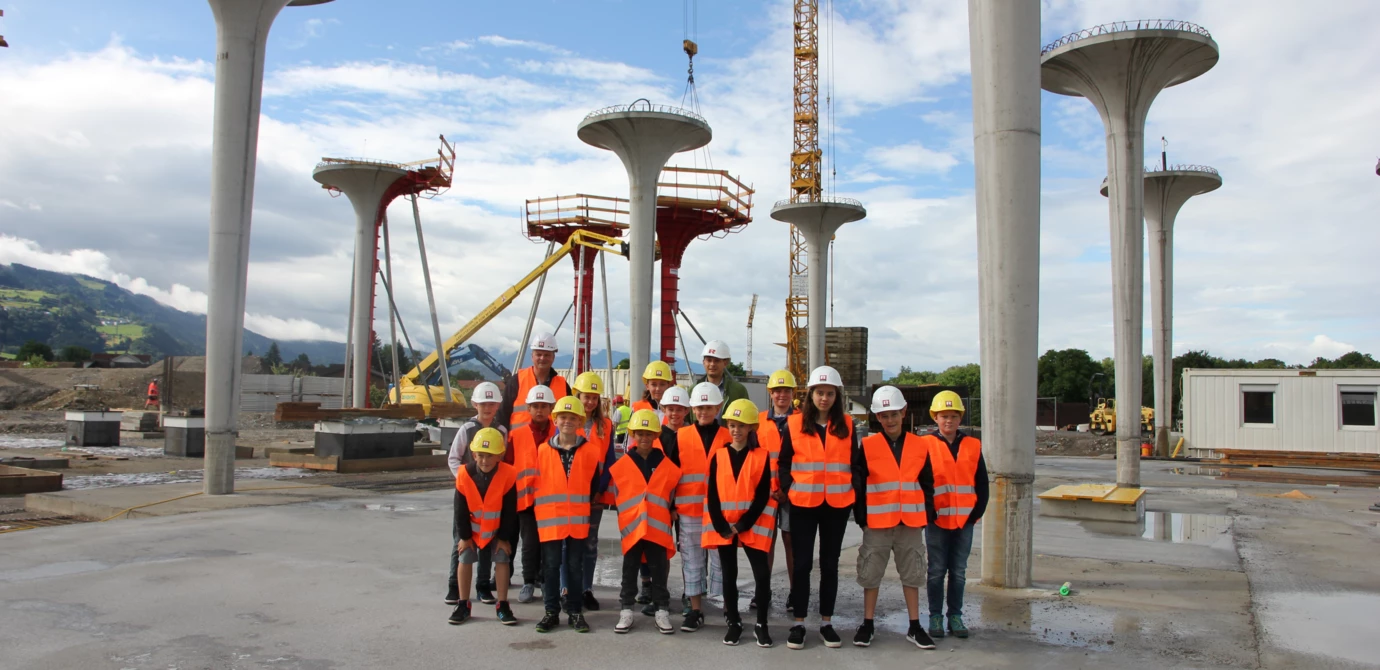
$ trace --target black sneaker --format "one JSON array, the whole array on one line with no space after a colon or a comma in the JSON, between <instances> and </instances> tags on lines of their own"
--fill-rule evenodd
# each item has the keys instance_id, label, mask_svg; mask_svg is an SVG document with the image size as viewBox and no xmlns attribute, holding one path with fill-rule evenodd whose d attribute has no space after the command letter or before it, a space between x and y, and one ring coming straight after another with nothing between
<instances>
[{"instance_id":1,"label":"black sneaker","mask_svg":"<svg viewBox=\"0 0 1380 670\"><path fill-rule=\"evenodd\" d=\"M931 650L937 648L933 640L923 627L917 624L912 626L908 631L906 639L914 644L921 649Z\"/></svg>"},{"instance_id":2,"label":"black sneaker","mask_svg":"<svg viewBox=\"0 0 1380 670\"><path fill-rule=\"evenodd\" d=\"M471 616L471 602L467 601L459 601L449 618L448 622L453 625L459 625L465 623Z\"/></svg>"},{"instance_id":3,"label":"black sneaker","mask_svg":"<svg viewBox=\"0 0 1380 670\"><path fill-rule=\"evenodd\" d=\"M871 645L874 635L874 624L865 621L858 629L853 640L854 645L860 647L867 647Z\"/></svg>"},{"instance_id":4,"label":"black sneaker","mask_svg":"<svg viewBox=\"0 0 1380 670\"><path fill-rule=\"evenodd\" d=\"M726 633L723 639L723 644L730 646L735 646L739 643L743 630L742 624L738 622L729 622Z\"/></svg>"},{"instance_id":5,"label":"black sneaker","mask_svg":"<svg viewBox=\"0 0 1380 670\"><path fill-rule=\"evenodd\" d=\"M754 634L757 645L762 648L769 648L773 646L773 641L769 633L767 626L763 624L756 624L754 628Z\"/></svg>"},{"instance_id":6,"label":"black sneaker","mask_svg":"<svg viewBox=\"0 0 1380 670\"><path fill-rule=\"evenodd\" d=\"M568 618L569 625L578 633L590 633L590 628L583 615L583 613L571 613Z\"/></svg>"},{"instance_id":7,"label":"black sneaker","mask_svg":"<svg viewBox=\"0 0 1380 670\"><path fill-rule=\"evenodd\" d=\"M641 614L648 616L655 616L658 609L657 605L653 603L647 603L641 610Z\"/></svg>"},{"instance_id":8,"label":"black sneaker","mask_svg":"<svg viewBox=\"0 0 1380 670\"><path fill-rule=\"evenodd\" d=\"M693 632L699 630L703 625L704 618L702 613L698 610L691 610L689 614L684 617L681 630L687 632Z\"/></svg>"},{"instance_id":9,"label":"black sneaker","mask_svg":"<svg viewBox=\"0 0 1380 670\"><path fill-rule=\"evenodd\" d=\"M511 609L510 605L508 601L500 601L496 607L496 617L501 624L509 626L516 625L518 621Z\"/></svg>"},{"instance_id":10,"label":"black sneaker","mask_svg":"<svg viewBox=\"0 0 1380 670\"><path fill-rule=\"evenodd\" d=\"M643 581L639 592L635 598L635 603L645 605L651 603L649 592L649 582ZM655 611L653 608L653 615Z\"/></svg>"},{"instance_id":11,"label":"black sneaker","mask_svg":"<svg viewBox=\"0 0 1380 670\"><path fill-rule=\"evenodd\" d=\"M837 648L841 647L842 641L840 637L830 624L823 624L820 629L820 635L826 647L831 648Z\"/></svg>"},{"instance_id":12,"label":"black sneaker","mask_svg":"<svg viewBox=\"0 0 1380 670\"><path fill-rule=\"evenodd\" d=\"M555 611L547 610L541 620L537 623L535 628L538 633L548 633L555 629L559 624L559 612Z\"/></svg>"},{"instance_id":13,"label":"black sneaker","mask_svg":"<svg viewBox=\"0 0 1380 670\"><path fill-rule=\"evenodd\" d=\"M798 650L805 648L806 628L802 625L797 624L791 627L788 635L787 646L789 649Z\"/></svg>"},{"instance_id":14,"label":"black sneaker","mask_svg":"<svg viewBox=\"0 0 1380 670\"><path fill-rule=\"evenodd\" d=\"M495 604L497 601L491 589L486 587L477 587L476 590L477 599L482 603L487 604Z\"/></svg>"},{"instance_id":15,"label":"black sneaker","mask_svg":"<svg viewBox=\"0 0 1380 670\"><path fill-rule=\"evenodd\" d=\"M591 591L584 591L583 598L582 609L585 611L598 611L600 608L600 604Z\"/></svg>"},{"instance_id":16,"label":"black sneaker","mask_svg":"<svg viewBox=\"0 0 1380 670\"><path fill-rule=\"evenodd\" d=\"M454 583L449 583L447 594L444 601L446 605L450 605L453 606L459 604L459 599L458 584Z\"/></svg>"},{"instance_id":17,"label":"black sneaker","mask_svg":"<svg viewBox=\"0 0 1380 670\"><path fill-rule=\"evenodd\" d=\"M748 608L751 610L756 610L758 607L758 601L755 596L749 601Z\"/></svg>"}]
</instances>

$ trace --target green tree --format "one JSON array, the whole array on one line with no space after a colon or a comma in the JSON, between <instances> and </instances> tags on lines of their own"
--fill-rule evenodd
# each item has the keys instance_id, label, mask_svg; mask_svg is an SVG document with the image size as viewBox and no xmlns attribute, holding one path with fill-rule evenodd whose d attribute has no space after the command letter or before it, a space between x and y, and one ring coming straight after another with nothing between
<instances>
[{"instance_id":1,"label":"green tree","mask_svg":"<svg viewBox=\"0 0 1380 670\"><path fill-rule=\"evenodd\" d=\"M87 361L91 359L92 353L89 349L74 345L70 345L62 348L59 354L59 360L67 362L72 362L77 363Z\"/></svg>"},{"instance_id":2,"label":"green tree","mask_svg":"<svg viewBox=\"0 0 1380 670\"><path fill-rule=\"evenodd\" d=\"M1088 384L1093 375L1103 370L1099 362L1093 360L1085 350L1072 348L1063 350L1049 350L1039 358L1037 365L1038 385L1038 395L1042 397L1055 397L1061 402L1085 402L1088 398Z\"/></svg>"},{"instance_id":3,"label":"green tree","mask_svg":"<svg viewBox=\"0 0 1380 670\"><path fill-rule=\"evenodd\" d=\"M980 365L976 363L952 366L937 375L937 383L946 386L956 386L965 387L968 391L967 395L974 398L981 397L981 388Z\"/></svg>"},{"instance_id":4,"label":"green tree","mask_svg":"<svg viewBox=\"0 0 1380 670\"><path fill-rule=\"evenodd\" d=\"M17 353L17 360L28 360L35 356L39 357L44 361L50 362L54 360L54 353L51 347L46 343L35 340L28 340L22 345Z\"/></svg>"},{"instance_id":5,"label":"green tree","mask_svg":"<svg viewBox=\"0 0 1380 670\"><path fill-rule=\"evenodd\" d=\"M306 371L311 369L312 365L308 355L304 351L292 362L292 367L300 371Z\"/></svg>"},{"instance_id":6,"label":"green tree","mask_svg":"<svg viewBox=\"0 0 1380 670\"><path fill-rule=\"evenodd\" d=\"M730 361L726 366L726 370L728 373L736 378L741 378L747 376L747 372L741 364L737 362Z\"/></svg>"},{"instance_id":7,"label":"green tree","mask_svg":"<svg viewBox=\"0 0 1380 670\"><path fill-rule=\"evenodd\" d=\"M392 354L393 348L391 343L384 345L380 348L376 350L376 354L383 370L387 371L390 379L392 375ZM415 365L414 358L406 348L400 346L398 351L400 374L410 371Z\"/></svg>"},{"instance_id":8,"label":"green tree","mask_svg":"<svg viewBox=\"0 0 1380 670\"><path fill-rule=\"evenodd\" d=\"M630 359L625 357L618 362L615 366L615 369L620 369L625 370L630 369Z\"/></svg>"},{"instance_id":9,"label":"green tree","mask_svg":"<svg viewBox=\"0 0 1380 670\"><path fill-rule=\"evenodd\" d=\"M930 371L915 371L907 366L902 366L899 373L894 377L885 381L886 384L901 386L916 386L937 383L938 374Z\"/></svg>"},{"instance_id":10,"label":"green tree","mask_svg":"<svg viewBox=\"0 0 1380 670\"><path fill-rule=\"evenodd\" d=\"M266 354L263 358L263 362L264 366L270 368L282 365L283 361L281 355L278 345L276 342L272 342Z\"/></svg>"},{"instance_id":11,"label":"green tree","mask_svg":"<svg viewBox=\"0 0 1380 670\"><path fill-rule=\"evenodd\" d=\"M454 375L452 375L452 380L457 381L482 381L485 379L484 374L480 371L462 367L457 369Z\"/></svg>"}]
</instances>

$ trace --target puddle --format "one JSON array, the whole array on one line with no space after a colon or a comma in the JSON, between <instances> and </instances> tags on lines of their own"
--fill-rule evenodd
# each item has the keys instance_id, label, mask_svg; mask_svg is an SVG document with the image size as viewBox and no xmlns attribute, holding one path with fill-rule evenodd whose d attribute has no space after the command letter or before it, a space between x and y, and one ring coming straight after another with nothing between
<instances>
[{"instance_id":1,"label":"puddle","mask_svg":"<svg viewBox=\"0 0 1380 670\"><path fill-rule=\"evenodd\" d=\"M1374 615L1380 608L1380 595L1367 593L1332 593L1328 594L1288 592L1268 595L1259 599L1259 608L1268 643L1297 652L1350 661L1366 665L1373 664L1380 655L1380 637L1375 636Z\"/></svg>"},{"instance_id":2,"label":"puddle","mask_svg":"<svg viewBox=\"0 0 1380 670\"><path fill-rule=\"evenodd\" d=\"M1147 511L1142 522L1143 530L1140 537L1148 540L1177 543L1212 545L1230 534L1231 524L1230 517L1219 515Z\"/></svg>"},{"instance_id":3,"label":"puddle","mask_svg":"<svg viewBox=\"0 0 1380 670\"><path fill-rule=\"evenodd\" d=\"M93 489L140 485L201 482L205 478L203 469L140 473L129 473L94 475L64 476L64 490ZM234 475L237 480L275 479L293 479L314 476L313 471L304 469L263 467L261 468L237 468Z\"/></svg>"},{"instance_id":4,"label":"puddle","mask_svg":"<svg viewBox=\"0 0 1380 670\"><path fill-rule=\"evenodd\" d=\"M1193 465L1189 466L1174 467L1170 470L1174 474L1204 476L1215 477L1220 476L1222 468Z\"/></svg>"},{"instance_id":5,"label":"puddle","mask_svg":"<svg viewBox=\"0 0 1380 670\"><path fill-rule=\"evenodd\" d=\"M62 448L65 444L64 440L16 437L12 436L0 435L0 449L41 449L45 448L49 449Z\"/></svg>"},{"instance_id":6,"label":"puddle","mask_svg":"<svg viewBox=\"0 0 1380 670\"><path fill-rule=\"evenodd\" d=\"M371 511L406 512L431 511L437 511L438 507L408 504L393 504L383 503L381 504L363 504L358 506L358 508Z\"/></svg>"}]
</instances>

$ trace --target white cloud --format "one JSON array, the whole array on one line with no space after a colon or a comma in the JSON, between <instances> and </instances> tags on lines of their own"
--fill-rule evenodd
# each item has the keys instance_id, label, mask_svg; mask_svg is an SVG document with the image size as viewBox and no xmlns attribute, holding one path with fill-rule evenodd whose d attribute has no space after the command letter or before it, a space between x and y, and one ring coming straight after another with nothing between
<instances>
[{"instance_id":1,"label":"white cloud","mask_svg":"<svg viewBox=\"0 0 1380 670\"><path fill-rule=\"evenodd\" d=\"M951 154L932 150L917 142L902 145L872 148L867 153L867 157L882 167L894 171L918 173L944 173L959 164L958 160Z\"/></svg>"}]
</instances>

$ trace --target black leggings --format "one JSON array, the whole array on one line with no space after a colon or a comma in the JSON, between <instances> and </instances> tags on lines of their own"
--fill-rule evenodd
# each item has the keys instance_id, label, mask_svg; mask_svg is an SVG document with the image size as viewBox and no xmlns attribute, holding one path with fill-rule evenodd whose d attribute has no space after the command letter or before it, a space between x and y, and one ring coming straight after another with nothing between
<instances>
[{"instance_id":1,"label":"black leggings","mask_svg":"<svg viewBox=\"0 0 1380 670\"><path fill-rule=\"evenodd\" d=\"M717 548L722 574L725 618L731 623L742 623L738 607L738 547L734 545L726 545ZM758 603L757 614L757 624L766 625L771 595L770 582L771 578L768 555L765 551L743 546L753 575L755 586L755 597Z\"/></svg>"},{"instance_id":2,"label":"black leggings","mask_svg":"<svg viewBox=\"0 0 1380 670\"><path fill-rule=\"evenodd\" d=\"M815 536L817 532L820 540L819 558L820 568L819 595L820 615L827 618L833 615L837 593L839 558L851 508L833 508L826 503L816 507L791 506L791 538L794 557L794 570L791 576L792 593L795 602L789 604L795 618L802 619L807 616L810 590L810 580L813 564Z\"/></svg>"}]
</instances>

